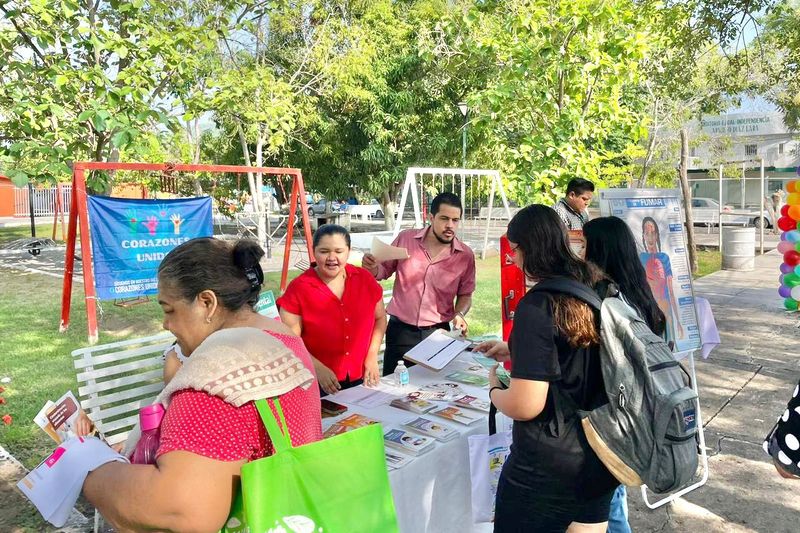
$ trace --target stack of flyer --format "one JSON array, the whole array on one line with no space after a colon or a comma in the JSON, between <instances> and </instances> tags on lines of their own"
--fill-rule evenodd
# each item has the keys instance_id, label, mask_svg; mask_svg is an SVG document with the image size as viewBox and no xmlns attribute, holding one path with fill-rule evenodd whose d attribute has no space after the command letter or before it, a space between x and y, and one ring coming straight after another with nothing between
<instances>
[{"instance_id":1,"label":"stack of flyer","mask_svg":"<svg viewBox=\"0 0 800 533\"><path fill-rule=\"evenodd\" d=\"M474 410L462 409L455 406L447 406L431 411L430 414L433 415L438 416L457 423L468 426L481 421L485 418L478 412Z\"/></svg>"},{"instance_id":2,"label":"stack of flyer","mask_svg":"<svg viewBox=\"0 0 800 533\"><path fill-rule=\"evenodd\" d=\"M402 398L396 398L389 403L393 407L419 414L423 414L428 412L437 407L437 405L429 401L419 398L415 393Z\"/></svg>"},{"instance_id":3,"label":"stack of flyer","mask_svg":"<svg viewBox=\"0 0 800 533\"><path fill-rule=\"evenodd\" d=\"M459 433L454 429L438 421L433 421L423 417L417 417L404 423L403 427L410 430L435 439L441 442L448 442L458 437Z\"/></svg>"},{"instance_id":4,"label":"stack of flyer","mask_svg":"<svg viewBox=\"0 0 800 533\"><path fill-rule=\"evenodd\" d=\"M359 414L351 414L351 415L335 423L326 430L323 434L323 438L326 438L369 425L378 424L378 421Z\"/></svg>"},{"instance_id":5,"label":"stack of flyer","mask_svg":"<svg viewBox=\"0 0 800 533\"><path fill-rule=\"evenodd\" d=\"M457 406L475 410L484 413L489 413L490 407L490 402L478 398L470 395L463 395L453 400L453 404Z\"/></svg>"},{"instance_id":6,"label":"stack of flyer","mask_svg":"<svg viewBox=\"0 0 800 533\"><path fill-rule=\"evenodd\" d=\"M414 459L411 457L395 451L387 449L385 452L386 462L388 470L393 470L401 468L406 465Z\"/></svg>"},{"instance_id":7,"label":"stack of flyer","mask_svg":"<svg viewBox=\"0 0 800 533\"><path fill-rule=\"evenodd\" d=\"M384 435L384 440L386 445L397 450L411 455L416 456L429 452L434 447L436 442L434 438L424 436L401 429L390 429Z\"/></svg>"},{"instance_id":8,"label":"stack of flyer","mask_svg":"<svg viewBox=\"0 0 800 533\"><path fill-rule=\"evenodd\" d=\"M480 387L484 387L489 384L489 380L487 376L467 371L456 371L446 376L447 378L457 382Z\"/></svg>"}]
</instances>

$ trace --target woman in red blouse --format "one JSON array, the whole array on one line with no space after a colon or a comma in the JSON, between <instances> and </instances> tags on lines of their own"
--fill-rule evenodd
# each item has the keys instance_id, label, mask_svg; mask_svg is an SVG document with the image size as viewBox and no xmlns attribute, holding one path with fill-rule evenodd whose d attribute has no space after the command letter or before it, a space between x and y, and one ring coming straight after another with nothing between
<instances>
[{"instance_id":1,"label":"woman in red blouse","mask_svg":"<svg viewBox=\"0 0 800 533\"><path fill-rule=\"evenodd\" d=\"M347 264L350 250L350 235L344 227L327 223L314 233L313 246L316 265L292 281L277 302L282 321L301 337L314 360L314 366L321 389L328 394L360 384L376 385L380 378L377 356L387 323L381 287L366 269Z\"/></svg>"},{"instance_id":2,"label":"woman in red blouse","mask_svg":"<svg viewBox=\"0 0 800 533\"><path fill-rule=\"evenodd\" d=\"M226 522L239 481L242 464L275 453L253 401L259 398L279 398L293 446L321 440L321 411L318 386L313 374L313 363L301 340L284 325L254 312L264 277L258 262L265 252L253 241L240 241L234 244L210 238L197 238L181 244L166 256L159 267L158 299L164 313L164 327L174 334L187 360L156 400L166 407L156 465L134 465L117 462L105 464L88 475L82 488L87 498L118 531L218 531Z\"/></svg>"}]
</instances>

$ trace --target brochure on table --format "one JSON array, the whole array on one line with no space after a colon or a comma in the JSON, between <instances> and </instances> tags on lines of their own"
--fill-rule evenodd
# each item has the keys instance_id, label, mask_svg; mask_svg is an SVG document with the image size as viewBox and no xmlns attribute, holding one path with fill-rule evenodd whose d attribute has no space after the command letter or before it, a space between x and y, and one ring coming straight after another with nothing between
<instances>
[{"instance_id":1,"label":"brochure on table","mask_svg":"<svg viewBox=\"0 0 800 533\"><path fill-rule=\"evenodd\" d=\"M634 235L653 295L667 318L667 340L675 342L674 352L687 352L700 348L701 340L693 293L691 272L686 242L680 191L673 189L606 189L599 191L601 213L605 216L613 215L625 221Z\"/></svg>"},{"instance_id":2,"label":"brochure on table","mask_svg":"<svg viewBox=\"0 0 800 533\"><path fill-rule=\"evenodd\" d=\"M427 387L432 387L438 390L444 382L450 382L443 375L420 366L410 367L411 383L408 387L400 387L395 385L391 376L385 377L377 388L355 387L327 397L335 402L347 405L349 411L337 417L323 419L323 430L331 430L332 434L338 431L337 425L349 416L357 414L379 421L385 434L391 430L397 429L424 436L423 432L409 428L406 424L420 417L430 420L435 425L457 433L461 437L486 431L486 413L481 410L479 405L471 409L455 401L465 396L486 402L488 393L486 388L465 384L458 384L458 395L448 397L448 401L424 400L432 405L431 410L459 406L461 410L478 417L483 421L471 425L465 424L466 420L459 419L455 421L429 414L413 412L390 405L392 401L404 398L415 392L428 393ZM387 466L392 470L405 467L408 463L419 459L390 446L387 450ZM464 372L477 367L470 352L466 352L447 365L445 373ZM437 442L431 446L433 454L438 446L450 446L449 442ZM399 457L388 457L389 453Z\"/></svg>"}]
</instances>

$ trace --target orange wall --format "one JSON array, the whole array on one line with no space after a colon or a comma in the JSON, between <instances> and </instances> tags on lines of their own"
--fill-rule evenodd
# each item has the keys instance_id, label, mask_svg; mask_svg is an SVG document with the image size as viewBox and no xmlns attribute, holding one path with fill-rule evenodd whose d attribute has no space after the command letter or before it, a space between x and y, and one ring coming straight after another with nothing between
<instances>
[{"instance_id":1,"label":"orange wall","mask_svg":"<svg viewBox=\"0 0 800 533\"><path fill-rule=\"evenodd\" d=\"M0 175L0 217L7 217L14 216L15 207L14 204L14 186L10 179L4 176Z\"/></svg>"},{"instance_id":2,"label":"orange wall","mask_svg":"<svg viewBox=\"0 0 800 533\"><path fill-rule=\"evenodd\" d=\"M125 184L114 184L110 197L121 198L141 199L147 197L147 191L143 189L143 185L138 184L123 183Z\"/></svg>"}]
</instances>

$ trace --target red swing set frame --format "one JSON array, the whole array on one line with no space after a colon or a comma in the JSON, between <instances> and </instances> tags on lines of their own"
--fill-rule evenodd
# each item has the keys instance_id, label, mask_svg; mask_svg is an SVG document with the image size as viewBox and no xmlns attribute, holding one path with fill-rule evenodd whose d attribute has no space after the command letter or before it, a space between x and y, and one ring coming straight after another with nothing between
<instances>
[{"instance_id":1,"label":"red swing set frame","mask_svg":"<svg viewBox=\"0 0 800 533\"><path fill-rule=\"evenodd\" d=\"M66 331L69 326L76 246L78 225L80 228L80 246L86 307L89 344L95 344L99 337L96 303L97 301L89 233L86 171L101 170L153 171L165 173L176 172L246 173L290 176L294 179L289 200L290 204L280 289L282 293L286 289L292 240L297 212L298 201L301 207L303 226L310 262L313 262L312 238L304 183L300 169L276 167L255 167L228 165L205 165L161 163L157 164L138 163L76 162L73 165L72 193L67 232L67 242L63 281L60 332Z\"/></svg>"}]
</instances>

